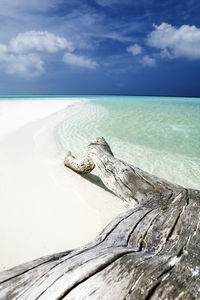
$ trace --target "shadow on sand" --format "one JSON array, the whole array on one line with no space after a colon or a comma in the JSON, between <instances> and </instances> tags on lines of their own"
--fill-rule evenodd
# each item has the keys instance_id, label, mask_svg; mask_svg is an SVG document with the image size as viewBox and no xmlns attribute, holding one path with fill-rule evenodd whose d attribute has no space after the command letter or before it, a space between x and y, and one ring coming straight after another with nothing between
<instances>
[{"instance_id":1,"label":"shadow on sand","mask_svg":"<svg viewBox=\"0 0 200 300\"><path fill-rule=\"evenodd\" d=\"M102 188L106 191L116 196L115 194L106 187L100 178L100 177L97 176L97 175L89 173L90 174L83 174L80 176L92 183Z\"/></svg>"}]
</instances>

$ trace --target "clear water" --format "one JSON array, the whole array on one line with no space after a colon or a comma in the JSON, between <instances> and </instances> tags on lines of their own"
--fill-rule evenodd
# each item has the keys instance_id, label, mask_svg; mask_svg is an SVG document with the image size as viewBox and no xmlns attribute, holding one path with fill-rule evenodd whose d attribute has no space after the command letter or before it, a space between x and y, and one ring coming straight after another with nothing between
<instances>
[{"instance_id":1,"label":"clear water","mask_svg":"<svg viewBox=\"0 0 200 300\"><path fill-rule=\"evenodd\" d=\"M84 105L80 105L78 109L72 108L71 113L64 121L59 124L55 130L56 138L58 144L60 148L66 151L70 150L77 156L82 156L90 142L98 136L103 136L109 143L113 151L115 156L156 175L190 188L196 188L200 189L200 98L194 98L138 97L129 96L87 96L91 101Z\"/></svg>"},{"instance_id":2,"label":"clear water","mask_svg":"<svg viewBox=\"0 0 200 300\"><path fill-rule=\"evenodd\" d=\"M55 137L58 147L66 152L69 150L77 156L82 156L86 149L88 144L94 139L99 136L105 137L112 149L115 156L158 176L187 187L200 189L200 98L147 97L119 96L59 95L8 95L4 96L0 96L0 100L13 100L24 99L24 101L31 99L43 99L45 100L53 98L86 98L92 101L74 107L68 108L69 112L65 120L60 123L55 129Z\"/></svg>"}]
</instances>

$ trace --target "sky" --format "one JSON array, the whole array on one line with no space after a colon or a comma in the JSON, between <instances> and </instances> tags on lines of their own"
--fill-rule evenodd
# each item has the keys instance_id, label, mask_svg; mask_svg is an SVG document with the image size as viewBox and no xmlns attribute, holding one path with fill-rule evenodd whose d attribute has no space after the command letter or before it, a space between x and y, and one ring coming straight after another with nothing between
<instances>
[{"instance_id":1,"label":"sky","mask_svg":"<svg viewBox=\"0 0 200 300\"><path fill-rule=\"evenodd\" d=\"M84 0L0 0L1 7L0 12L0 94L115 94L181 96L200 96L200 0Z\"/></svg>"}]
</instances>

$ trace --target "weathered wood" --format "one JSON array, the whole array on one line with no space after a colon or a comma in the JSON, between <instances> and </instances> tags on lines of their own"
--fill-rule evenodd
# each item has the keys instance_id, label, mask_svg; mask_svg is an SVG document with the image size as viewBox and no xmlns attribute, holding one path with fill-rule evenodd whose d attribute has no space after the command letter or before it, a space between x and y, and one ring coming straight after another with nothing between
<instances>
[{"instance_id":1,"label":"weathered wood","mask_svg":"<svg viewBox=\"0 0 200 300\"><path fill-rule=\"evenodd\" d=\"M200 299L200 191L187 189L158 178L115 158L104 139L100 138L89 145L87 153L84 159L84 164L87 169L87 160L93 162L98 171L100 177L106 186L128 204L133 206L137 203L136 207L122 214L112 221L94 241L86 246L76 250L37 260L7 271L0 274L0 299L49 299L113 299L132 299L136 300L145 299L185 299ZM77 159L73 158L74 165ZM76 167L76 172L80 171Z\"/></svg>"},{"instance_id":2,"label":"weathered wood","mask_svg":"<svg viewBox=\"0 0 200 300\"><path fill-rule=\"evenodd\" d=\"M85 174L89 173L93 170L95 166L92 160L87 155L81 159L76 159L70 152L69 155L65 158L64 163L65 166L70 168L80 174Z\"/></svg>"}]
</instances>

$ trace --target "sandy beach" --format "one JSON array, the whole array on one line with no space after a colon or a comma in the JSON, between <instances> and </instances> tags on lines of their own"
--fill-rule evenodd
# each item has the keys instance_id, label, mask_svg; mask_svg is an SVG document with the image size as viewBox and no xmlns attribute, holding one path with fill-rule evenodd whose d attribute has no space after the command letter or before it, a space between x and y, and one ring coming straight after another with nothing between
<instances>
[{"instance_id":1,"label":"sandy beach","mask_svg":"<svg viewBox=\"0 0 200 300\"><path fill-rule=\"evenodd\" d=\"M121 201L108 191L64 167L63 162L65 154L56 145L54 137L54 129L56 125L68 116L72 105L74 110L76 106L84 105L85 99L62 99L40 100L24 100L0 101L0 175L1 179L0 190L0 235L1 239L0 256L0 271L10 268L36 258L50 254L76 248L91 241L115 216L126 209Z\"/></svg>"}]
</instances>

